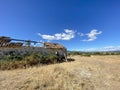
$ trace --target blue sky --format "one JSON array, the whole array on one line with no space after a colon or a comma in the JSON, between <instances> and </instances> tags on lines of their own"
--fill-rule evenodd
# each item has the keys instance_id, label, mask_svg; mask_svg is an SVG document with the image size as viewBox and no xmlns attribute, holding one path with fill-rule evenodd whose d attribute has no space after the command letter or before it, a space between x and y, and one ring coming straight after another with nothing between
<instances>
[{"instance_id":1,"label":"blue sky","mask_svg":"<svg viewBox=\"0 0 120 90\"><path fill-rule=\"evenodd\" d=\"M120 39L119 41L120 35L120 1L118 0L0 0L0 36L8 36L13 38L24 39L28 39L45 42L45 41L61 43L62 44L68 48L68 50L105 50L109 49L115 50L120 49Z\"/></svg>"}]
</instances>

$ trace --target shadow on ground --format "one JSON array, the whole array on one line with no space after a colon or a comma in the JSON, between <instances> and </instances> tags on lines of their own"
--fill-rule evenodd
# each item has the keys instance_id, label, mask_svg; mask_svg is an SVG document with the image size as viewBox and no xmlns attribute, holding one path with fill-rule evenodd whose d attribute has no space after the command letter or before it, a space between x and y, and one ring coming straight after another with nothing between
<instances>
[{"instance_id":1,"label":"shadow on ground","mask_svg":"<svg viewBox=\"0 0 120 90\"><path fill-rule=\"evenodd\" d=\"M70 62L75 61L75 59L71 58L67 58L67 61Z\"/></svg>"}]
</instances>

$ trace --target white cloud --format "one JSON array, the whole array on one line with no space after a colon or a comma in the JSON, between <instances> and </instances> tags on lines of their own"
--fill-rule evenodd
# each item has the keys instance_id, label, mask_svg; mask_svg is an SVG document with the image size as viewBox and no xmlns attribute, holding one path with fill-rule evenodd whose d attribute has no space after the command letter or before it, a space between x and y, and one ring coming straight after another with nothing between
<instances>
[{"instance_id":1,"label":"white cloud","mask_svg":"<svg viewBox=\"0 0 120 90\"><path fill-rule=\"evenodd\" d=\"M120 50L120 46L109 46L102 48L106 51L115 51Z\"/></svg>"},{"instance_id":2,"label":"white cloud","mask_svg":"<svg viewBox=\"0 0 120 90\"><path fill-rule=\"evenodd\" d=\"M70 40L75 37L76 31L68 29L65 29L63 33L57 33L53 35L50 35L38 33L39 36L44 39L49 40ZM87 36L88 38L89 39L84 39L80 41L93 41L97 39L97 35L101 34L102 32L103 31L99 31L95 29L92 30L88 33L86 34L79 32L76 33L81 37L85 36L83 37Z\"/></svg>"},{"instance_id":3,"label":"white cloud","mask_svg":"<svg viewBox=\"0 0 120 90\"><path fill-rule=\"evenodd\" d=\"M95 48L90 48L82 50L80 51L120 51L120 46L105 46L107 47Z\"/></svg>"},{"instance_id":4,"label":"white cloud","mask_svg":"<svg viewBox=\"0 0 120 90\"><path fill-rule=\"evenodd\" d=\"M80 32L78 32L78 35L81 36L85 36L85 34Z\"/></svg>"},{"instance_id":5,"label":"white cloud","mask_svg":"<svg viewBox=\"0 0 120 90\"><path fill-rule=\"evenodd\" d=\"M56 37L49 35L43 35L39 33L37 34L43 38L43 39L52 40Z\"/></svg>"},{"instance_id":6,"label":"white cloud","mask_svg":"<svg viewBox=\"0 0 120 90\"><path fill-rule=\"evenodd\" d=\"M73 30L66 29L65 28L64 33L57 33L53 35L47 35L39 33L37 34L44 39L49 40L69 40L75 37L75 31Z\"/></svg>"},{"instance_id":7,"label":"white cloud","mask_svg":"<svg viewBox=\"0 0 120 90\"><path fill-rule=\"evenodd\" d=\"M97 35L101 34L102 32L103 31L99 31L95 29L94 29L90 31L91 32L84 35L87 35L88 39L81 40L84 41L93 41L97 39Z\"/></svg>"}]
</instances>

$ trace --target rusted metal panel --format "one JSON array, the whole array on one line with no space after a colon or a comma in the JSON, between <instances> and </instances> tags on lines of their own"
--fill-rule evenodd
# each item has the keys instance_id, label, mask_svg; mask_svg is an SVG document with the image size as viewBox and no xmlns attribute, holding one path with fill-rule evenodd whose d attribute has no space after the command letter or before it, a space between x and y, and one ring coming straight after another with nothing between
<instances>
[{"instance_id":1,"label":"rusted metal panel","mask_svg":"<svg viewBox=\"0 0 120 90\"><path fill-rule=\"evenodd\" d=\"M13 48L11 47L16 48L14 47L18 48L16 47L22 47L23 43L2 43L4 42L0 43L0 47L6 47Z\"/></svg>"},{"instance_id":2,"label":"rusted metal panel","mask_svg":"<svg viewBox=\"0 0 120 90\"><path fill-rule=\"evenodd\" d=\"M6 43L11 41L10 37L6 37L2 36L0 38L0 42L6 42Z\"/></svg>"},{"instance_id":3,"label":"rusted metal panel","mask_svg":"<svg viewBox=\"0 0 120 90\"><path fill-rule=\"evenodd\" d=\"M64 49L65 47L63 45L56 43L45 42L44 45L45 48L50 48L53 49L51 48L56 49Z\"/></svg>"}]
</instances>

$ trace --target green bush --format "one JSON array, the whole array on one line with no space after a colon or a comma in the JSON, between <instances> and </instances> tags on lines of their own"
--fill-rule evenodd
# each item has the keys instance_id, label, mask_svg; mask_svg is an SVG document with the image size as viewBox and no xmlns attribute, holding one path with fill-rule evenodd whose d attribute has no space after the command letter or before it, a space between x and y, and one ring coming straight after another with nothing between
<instances>
[{"instance_id":1,"label":"green bush","mask_svg":"<svg viewBox=\"0 0 120 90\"><path fill-rule=\"evenodd\" d=\"M6 55L2 58L5 60L9 60L7 61L12 60L23 60L23 56L17 55Z\"/></svg>"},{"instance_id":2,"label":"green bush","mask_svg":"<svg viewBox=\"0 0 120 90\"><path fill-rule=\"evenodd\" d=\"M31 55L25 56L24 57L15 55L7 55L2 59L4 60L0 60L0 69L2 70L6 70L7 69L8 70L20 68L26 68L32 66L34 66L40 64L51 64L59 62L58 61L58 57L57 56L52 54L42 55L39 53L32 53Z\"/></svg>"},{"instance_id":3,"label":"green bush","mask_svg":"<svg viewBox=\"0 0 120 90\"><path fill-rule=\"evenodd\" d=\"M57 56L55 55L49 54L47 55L43 55L41 58L40 63L45 64L56 63L57 61Z\"/></svg>"}]
</instances>

